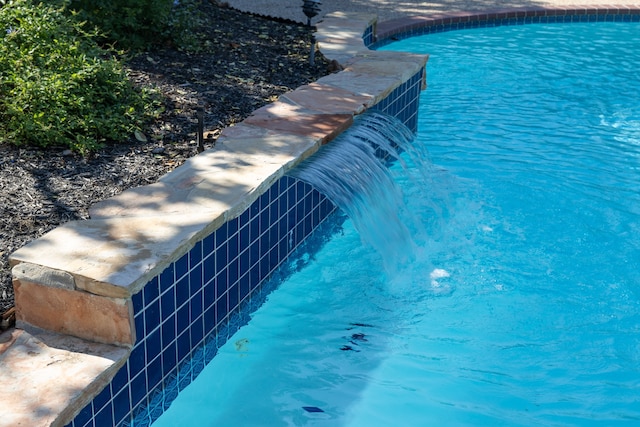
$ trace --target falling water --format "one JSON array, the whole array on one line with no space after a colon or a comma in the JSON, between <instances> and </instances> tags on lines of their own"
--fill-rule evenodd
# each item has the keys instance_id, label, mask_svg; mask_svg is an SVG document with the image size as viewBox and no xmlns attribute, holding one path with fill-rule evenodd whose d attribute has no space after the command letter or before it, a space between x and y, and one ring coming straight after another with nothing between
<instances>
[{"instance_id":1,"label":"falling water","mask_svg":"<svg viewBox=\"0 0 640 427\"><path fill-rule=\"evenodd\" d=\"M364 242L372 246L383 258L387 270L392 270L412 259L415 246L412 236L406 223L412 215L407 210L402 193L386 164L390 161L397 161L403 166L403 170L409 172L400 153L405 152L405 156L420 170L425 170L419 166L428 161L427 156L412 144L414 135L410 130L395 118L379 113L367 113L358 117L352 127L330 143L321 148L318 153L291 171L289 175L309 183L326 196L349 216Z\"/></svg>"}]
</instances>

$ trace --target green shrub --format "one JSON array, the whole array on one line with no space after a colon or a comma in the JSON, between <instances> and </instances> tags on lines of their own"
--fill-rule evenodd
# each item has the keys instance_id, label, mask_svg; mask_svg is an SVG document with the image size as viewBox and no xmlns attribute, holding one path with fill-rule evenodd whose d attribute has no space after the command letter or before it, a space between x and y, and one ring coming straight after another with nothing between
<instances>
[{"instance_id":1,"label":"green shrub","mask_svg":"<svg viewBox=\"0 0 640 427\"><path fill-rule=\"evenodd\" d=\"M70 0L70 8L77 12L81 20L86 21L90 26L98 28L105 37L107 42L115 43L119 49L134 50L143 48L166 36L166 29L169 23L173 6L173 0Z\"/></svg>"},{"instance_id":2,"label":"green shrub","mask_svg":"<svg viewBox=\"0 0 640 427\"><path fill-rule=\"evenodd\" d=\"M120 63L108 52L98 46L93 38L73 16L57 8L30 0L12 0L0 8L0 141L16 145L63 146L84 153L99 148L104 142L125 140L146 120L153 115L151 94L138 92L134 89Z\"/></svg>"}]
</instances>

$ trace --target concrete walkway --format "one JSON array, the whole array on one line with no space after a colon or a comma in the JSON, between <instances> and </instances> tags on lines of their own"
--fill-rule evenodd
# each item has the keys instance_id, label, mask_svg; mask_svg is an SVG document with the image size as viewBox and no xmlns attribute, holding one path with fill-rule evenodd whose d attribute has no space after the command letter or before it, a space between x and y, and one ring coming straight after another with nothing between
<instances>
[{"instance_id":1,"label":"concrete walkway","mask_svg":"<svg viewBox=\"0 0 640 427\"><path fill-rule=\"evenodd\" d=\"M603 0L449 0L432 0L428 1L412 0L321 0L321 13L311 22L316 23L323 16L334 11L351 12L363 12L377 14L380 22L410 16L460 11L489 11L520 7L566 6L579 5L603 5ZM232 7L239 10L266 16L283 18L299 22L306 23L306 17L302 11L303 0L224 0ZM639 0L623 0L614 2L618 5L625 4L632 5L639 5Z\"/></svg>"}]
</instances>

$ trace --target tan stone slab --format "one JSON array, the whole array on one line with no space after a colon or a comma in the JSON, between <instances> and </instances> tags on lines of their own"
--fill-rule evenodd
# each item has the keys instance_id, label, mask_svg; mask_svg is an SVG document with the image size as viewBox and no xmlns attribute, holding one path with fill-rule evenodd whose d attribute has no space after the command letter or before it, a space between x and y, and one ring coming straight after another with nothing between
<instances>
[{"instance_id":1,"label":"tan stone slab","mask_svg":"<svg viewBox=\"0 0 640 427\"><path fill-rule=\"evenodd\" d=\"M372 96L357 94L335 86L325 85L317 83L311 83L311 84L300 87L293 91L281 96L279 101L287 102L300 107L325 113L361 114L366 108L372 100Z\"/></svg>"},{"instance_id":2,"label":"tan stone slab","mask_svg":"<svg viewBox=\"0 0 640 427\"><path fill-rule=\"evenodd\" d=\"M34 283L22 277L21 269L29 264L23 263L18 265L13 269L16 310L16 318L18 327L23 327L27 324L51 331L74 336L96 342L119 345L133 345L135 341L135 330L130 300L110 298L96 295L82 291L65 289Z\"/></svg>"},{"instance_id":3,"label":"tan stone slab","mask_svg":"<svg viewBox=\"0 0 640 427\"><path fill-rule=\"evenodd\" d=\"M318 38L318 48L328 60L335 60L342 64L347 59L361 53L367 52L368 50L361 39L357 41L350 38L346 39L342 39L328 36Z\"/></svg>"},{"instance_id":4,"label":"tan stone slab","mask_svg":"<svg viewBox=\"0 0 640 427\"><path fill-rule=\"evenodd\" d=\"M317 35L322 36L326 35L330 36L334 35L341 38L349 37L360 38L361 41L364 32L369 26L376 25L379 17L374 13L350 12L346 11L334 11L334 12L326 14L318 25Z\"/></svg>"},{"instance_id":5,"label":"tan stone slab","mask_svg":"<svg viewBox=\"0 0 640 427\"><path fill-rule=\"evenodd\" d=\"M260 127L235 126L233 136L229 137L229 132L223 133L219 138L215 147L187 160L183 165L161 178L158 183L125 191L119 195L98 203L91 207L89 211L92 218L147 216L201 212L207 212L216 217L232 218L239 214L263 192L289 169L299 162L298 158L320 144L317 140L288 134L280 135L274 132L255 132ZM290 107L280 102L280 115L288 117Z\"/></svg>"},{"instance_id":6,"label":"tan stone slab","mask_svg":"<svg viewBox=\"0 0 640 427\"><path fill-rule=\"evenodd\" d=\"M186 214L135 218L120 218L69 222L51 231L40 238L26 245L11 255L10 262L12 266L24 262L70 273L74 278L76 288L99 295L116 298L125 298L136 293L153 277L164 269L168 263L187 251L197 242L217 228L225 219L212 218L210 214Z\"/></svg>"},{"instance_id":7,"label":"tan stone slab","mask_svg":"<svg viewBox=\"0 0 640 427\"><path fill-rule=\"evenodd\" d=\"M350 114L326 114L309 112L305 111L301 108L292 106L282 102L277 102L258 109L251 116L244 120L246 124L288 134L300 136L320 141L323 144L328 142L348 128L353 123L353 116Z\"/></svg>"},{"instance_id":8,"label":"tan stone slab","mask_svg":"<svg viewBox=\"0 0 640 427\"><path fill-rule=\"evenodd\" d=\"M345 67L345 71L359 73L365 75L384 77L394 77L400 84L408 80L426 65L428 59L428 55L410 54L410 53L386 51L372 51L365 53L356 55L353 59L348 62Z\"/></svg>"},{"instance_id":9,"label":"tan stone slab","mask_svg":"<svg viewBox=\"0 0 640 427\"><path fill-rule=\"evenodd\" d=\"M379 76L350 71L342 71L342 72L326 76L318 80L317 83L329 86L334 86L350 92L371 99L364 107L369 108L379 102L391 93L401 82L393 76Z\"/></svg>"},{"instance_id":10,"label":"tan stone slab","mask_svg":"<svg viewBox=\"0 0 640 427\"><path fill-rule=\"evenodd\" d=\"M125 362L130 350L126 348L88 342L80 339L42 331L26 331L18 329L11 329L0 335L0 345L4 341L4 351L0 348L0 390L2 390L2 404L0 404L0 427L27 427L64 426L108 384L117 371Z\"/></svg>"}]
</instances>

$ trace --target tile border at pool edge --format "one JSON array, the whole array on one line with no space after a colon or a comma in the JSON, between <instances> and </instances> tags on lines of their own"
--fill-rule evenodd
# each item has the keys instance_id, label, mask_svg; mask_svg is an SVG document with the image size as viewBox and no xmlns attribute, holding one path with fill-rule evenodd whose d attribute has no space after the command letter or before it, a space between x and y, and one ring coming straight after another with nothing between
<instances>
[{"instance_id":1,"label":"tile border at pool edge","mask_svg":"<svg viewBox=\"0 0 640 427\"><path fill-rule=\"evenodd\" d=\"M395 40L429 33L486 26L515 25L533 23L560 23L605 21L640 22L640 3L617 5L613 4L591 5L573 5L565 7L559 6L543 5L531 7L508 8L483 11L464 11L411 16L378 22L376 35L367 43L367 47L379 47Z\"/></svg>"}]
</instances>

